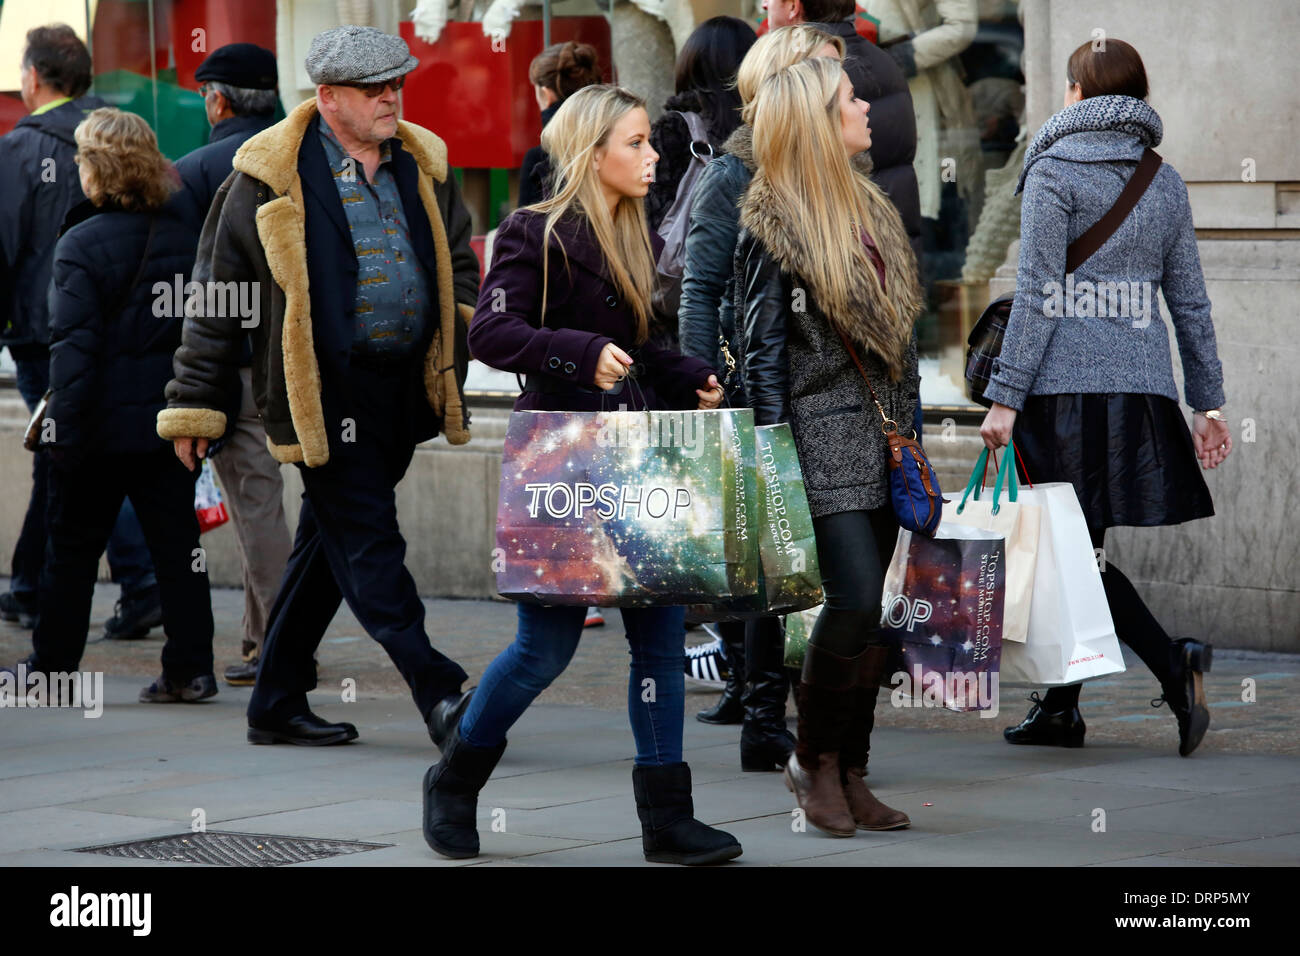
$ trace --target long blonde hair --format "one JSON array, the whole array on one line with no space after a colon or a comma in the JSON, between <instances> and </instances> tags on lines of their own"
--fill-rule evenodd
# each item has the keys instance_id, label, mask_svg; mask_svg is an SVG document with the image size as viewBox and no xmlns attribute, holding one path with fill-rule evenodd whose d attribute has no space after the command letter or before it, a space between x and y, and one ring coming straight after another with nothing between
<instances>
[{"instance_id":1,"label":"long blonde hair","mask_svg":"<svg viewBox=\"0 0 1300 956\"><path fill-rule=\"evenodd\" d=\"M789 225L817 255L807 256L807 280L828 319L843 328L840 318L849 310L854 277L865 275L885 311L888 327L900 327L904 320L882 288L878 274L858 231L862 228L876 242L880 237L879 221L892 212L888 199L870 179L852 167L842 141L839 90L844 71L841 63L826 57L811 57L779 71L763 80L753 101L746 107L753 130L753 149L757 168L751 188L765 188L775 208L769 214ZM882 355L895 374L901 366L901 355Z\"/></svg>"},{"instance_id":2,"label":"long blonde hair","mask_svg":"<svg viewBox=\"0 0 1300 956\"><path fill-rule=\"evenodd\" d=\"M548 276L549 241L557 222L570 212L584 217L593 232L616 287L637 315L636 343L640 344L646 340L652 311L651 298L656 278L656 265L641 197L621 196L611 216L592 160L597 149L608 144L615 124L632 109L645 109L644 100L626 89L614 85L603 84L584 87L567 98L543 130L540 143L552 162L556 186L553 196L528 208L546 215L543 237L543 290L541 311L544 320Z\"/></svg>"},{"instance_id":3,"label":"long blonde hair","mask_svg":"<svg viewBox=\"0 0 1300 956\"><path fill-rule=\"evenodd\" d=\"M746 104L753 100L762 81L780 70L813 56L815 51L828 44L836 48L839 58L843 59L846 48L842 38L806 24L798 24L771 30L758 39L747 53L737 73L736 86L742 100Z\"/></svg>"}]
</instances>

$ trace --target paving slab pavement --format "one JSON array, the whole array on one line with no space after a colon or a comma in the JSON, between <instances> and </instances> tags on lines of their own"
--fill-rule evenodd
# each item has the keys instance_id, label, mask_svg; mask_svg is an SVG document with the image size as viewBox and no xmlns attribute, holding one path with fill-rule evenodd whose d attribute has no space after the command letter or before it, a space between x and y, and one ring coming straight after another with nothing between
<instances>
[{"instance_id":1,"label":"paving slab pavement","mask_svg":"<svg viewBox=\"0 0 1300 956\"><path fill-rule=\"evenodd\" d=\"M223 686L217 698L193 705L143 705L135 697L156 669L160 639L89 644L83 668L106 673L103 715L88 719L75 709L0 709L0 866L195 866L108 858L74 850L110 843L188 833L197 815L214 831L363 841L379 847L297 866L644 866L631 790L631 735L626 722L626 650L617 613L586 636L573 665L522 719L479 804L483 855L471 861L444 861L425 847L420 830L420 784L437 754L388 658L343 611L321 647L321 685L310 697L317 712L358 725L360 741L332 748L253 747L243 740L248 689ZM702 725L688 716L711 703L716 691L689 690L685 745L694 778L697 817L734 833L746 848L737 865L864 866L1003 865L1270 866L1300 863L1300 659L1216 651L1215 671L1206 679L1215 721L1201 748L1190 760L1177 757L1175 723L1165 710L1149 720L1152 678L1139 667L1085 688L1087 746L1079 750L1007 746L999 731L1020 718L1018 691L1003 691L1003 714L996 719L879 704L868 783L884 801L910 814L911 829L838 839L802 828L779 774L742 774L738 764L738 727ZM428 601L430 629L439 648L465 663L473 680L513 635L514 608L501 602ZM237 646L241 592L215 591L219 649ZM28 632L1 624L0 659L11 662L27 652ZM95 611L112 613L113 588L98 587ZM343 702L343 678L357 681L357 701ZM1255 702L1241 703L1243 681L1253 682Z\"/></svg>"}]
</instances>

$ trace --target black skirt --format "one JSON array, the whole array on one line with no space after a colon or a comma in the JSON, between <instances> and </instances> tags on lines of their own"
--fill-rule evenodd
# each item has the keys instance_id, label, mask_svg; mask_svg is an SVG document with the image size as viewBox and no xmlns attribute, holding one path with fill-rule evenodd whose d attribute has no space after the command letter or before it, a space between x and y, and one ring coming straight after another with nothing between
<instances>
[{"instance_id":1,"label":"black skirt","mask_svg":"<svg viewBox=\"0 0 1300 956\"><path fill-rule=\"evenodd\" d=\"M1127 393L1030 395L1016 419L1013 437L1023 459L1022 482L1026 477L1036 482L1068 482L1075 487L1088 527L1096 530L1119 526L1153 526L1177 524L1215 514L1213 504L1194 451L1192 437L1178 403L1164 396Z\"/></svg>"}]
</instances>

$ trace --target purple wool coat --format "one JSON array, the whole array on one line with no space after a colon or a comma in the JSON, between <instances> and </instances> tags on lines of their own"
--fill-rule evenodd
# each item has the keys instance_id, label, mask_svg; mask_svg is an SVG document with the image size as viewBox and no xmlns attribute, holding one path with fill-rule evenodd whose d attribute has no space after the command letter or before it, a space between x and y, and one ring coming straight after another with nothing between
<instances>
[{"instance_id":1,"label":"purple wool coat","mask_svg":"<svg viewBox=\"0 0 1300 956\"><path fill-rule=\"evenodd\" d=\"M559 387L558 392L523 392L515 402L514 410L580 411L666 409L697 409L696 388L706 388L709 375L717 373L708 363L648 343L635 347L636 313L622 301L599 248L584 219L572 215L558 222L550 240L549 273L544 321L539 317L542 295L542 237L545 215L521 208L509 216L499 227L493 245L491 266L483 282L467 339L472 357L492 367L529 376ZM600 352L611 341L634 358L635 387L624 381L620 391L603 392L593 384ZM657 258L662 246L662 238L651 232L651 242Z\"/></svg>"}]
</instances>

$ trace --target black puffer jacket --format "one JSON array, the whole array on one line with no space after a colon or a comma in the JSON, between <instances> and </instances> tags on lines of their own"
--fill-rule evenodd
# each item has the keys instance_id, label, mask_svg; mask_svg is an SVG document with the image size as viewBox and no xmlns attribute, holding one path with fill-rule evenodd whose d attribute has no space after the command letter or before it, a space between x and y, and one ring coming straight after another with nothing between
<instances>
[{"instance_id":1,"label":"black puffer jacket","mask_svg":"<svg viewBox=\"0 0 1300 956\"><path fill-rule=\"evenodd\" d=\"M98 97L85 96L41 113L21 118L12 131L0 138L0 169L5 170L6 184L0 188L0 344L15 346L41 346L49 343L46 296L50 280L51 255L68 211L84 199L73 157L76 152L74 130L90 111L109 105Z\"/></svg>"},{"instance_id":2,"label":"black puffer jacket","mask_svg":"<svg viewBox=\"0 0 1300 956\"><path fill-rule=\"evenodd\" d=\"M144 268L140 271L152 215L82 203L69 214L70 226L55 246L49 300L51 401L48 409L56 430L50 449L57 463L74 467L96 452L145 453L162 445L155 429L156 414L165 406L164 389L172 375L172 357L181 342L182 308L172 294L177 277L190 274L197 239L174 199L158 213ZM166 284L168 292L154 292L155 283Z\"/></svg>"},{"instance_id":3,"label":"black puffer jacket","mask_svg":"<svg viewBox=\"0 0 1300 956\"><path fill-rule=\"evenodd\" d=\"M889 197L899 212L918 262L922 263L920 203L918 181L912 164L915 158L917 138L915 115L907 79L893 57L857 33L852 19L835 22L811 22L807 24L840 37L845 42L846 52L844 67L853 85L856 96L870 104L869 120L872 142L869 152L873 166L872 178Z\"/></svg>"}]
</instances>

